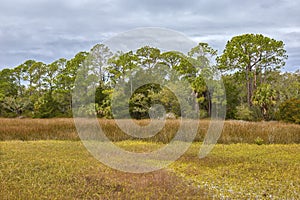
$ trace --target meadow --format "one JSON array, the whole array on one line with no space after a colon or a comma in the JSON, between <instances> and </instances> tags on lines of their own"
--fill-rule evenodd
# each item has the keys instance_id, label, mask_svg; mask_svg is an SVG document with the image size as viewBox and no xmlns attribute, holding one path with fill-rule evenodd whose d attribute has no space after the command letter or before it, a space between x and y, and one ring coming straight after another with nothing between
<instances>
[{"instance_id":1,"label":"meadow","mask_svg":"<svg viewBox=\"0 0 300 200\"><path fill-rule=\"evenodd\" d=\"M300 126L296 125L277 122L256 122L226 121L223 132L217 144L206 158L200 159L198 155L205 132L209 124L208 120L200 121L200 126L196 140L185 154L167 168L155 172L140 174L136 174L121 172L108 167L96 160L83 145L78 136L72 119L0 119L0 199L300 199L300 146L299 142ZM130 138L122 133L112 120L99 120L110 138L114 140L115 144L128 151L137 152L149 152L164 146L172 138L179 123L175 120L167 121L166 129L154 137L144 141ZM136 121L142 125L148 123L145 121Z\"/></svg>"},{"instance_id":2,"label":"meadow","mask_svg":"<svg viewBox=\"0 0 300 200\"><path fill-rule=\"evenodd\" d=\"M222 134L218 141L221 144L244 143L256 143L258 142L264 144L300 144L300 125L283 123L281 122L253 122L229 120L230 121L225 121ZM80 140L75 127L73 118L34 119L14 119L2 118L0 121L0 141L13 140L20 140L24 141L37 140ZM135 140L135 138L126 134L121 130L118 127L114 120L99 119L99 123L107 136L110 140L114 141ZM164 128L154 136L150 138L143 139L144 141L155 142L169 143L176 133L179 125L179 120L167 120ZM193 123L199 123L199 128L194 141L197 142L202 142L210 123L209 120L200 120ZM141 125L145 125L149 122L146 120L135 120L135 123Z\"/></svg>"}]
</instances>

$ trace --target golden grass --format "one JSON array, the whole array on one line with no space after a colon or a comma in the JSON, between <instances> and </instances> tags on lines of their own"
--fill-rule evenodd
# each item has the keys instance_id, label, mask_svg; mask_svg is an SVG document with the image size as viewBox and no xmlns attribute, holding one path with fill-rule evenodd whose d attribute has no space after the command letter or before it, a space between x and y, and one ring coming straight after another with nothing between
<instances>
[{"instance_id":1,"label":"golden grass","mask_svg":"<svg viewBox=\"0 0 300 200\"><path fill-rule=\"evenodd\" d=\"M184 180L168 170L162 170L145 174L136 174L121 172L110 168L102 164L90 155L81 143L77 141L31 141L27 142L15 141L10 141L0 142L0 199L68 199L155 199L208 199L204 191L200 188L189 185L188 181ZM135 146L139 146L138 142Z\"/></svg>"},{"instance_id":2,"label":"golden grass","mask_svg":"<svg viewBox=\"0 0 300 200\"><path fill-rule=\"evenodd\" d=\"M203 159L199 159L197 155L201 144L194 143L188 151L178 160L169 167L177 174L189 181L192 181L194 185L202 188L212 195L212 199L300 199L300 144L276 144L266 145L244 144L231 144L229 145L217 144L209 155Z\"/></svg>"},{"instance_id":3,"label":"golden grass","mask_svg":"<svg viewBox=\"0 0 300 200\"><path fill-rule=\"evenodd\" d=\"M220 143L253 143L258 137L264 140L264 144L283 144L300 143L300 125L283 123L281 122L256 122L234 121L226 121L222 134L219 140Z\"/></svg>"},{"instance_id":4,"label":"golden grass","mask_svg":"<svg viewBox=\"0 0 300 200\"><path fill-rule=\"evenodd\" d=\"M0 141L11 140L22 140L26 141L33 140L80 140L74 125L74 120L70 118L40 119L8 119L2 118L0 121ZM288 124L280 122L256 122L234 121L225 121L222 134L217 143L255 143L257 138L261 138L264 144L270 144L274 143L283 144L300 143L300 125L292 124ZM114 120L99 119L99 123L109 139L113 141L135 140L138 139L124 133L116 124ZM157 134L151 138L143 139L144 141L169 143L178 130L179 124L179 120L168 120L164 128ZM199 129L195 141L202 141L206 133L210 123L210 120L201 120L189 123L199 123ZM147 125L148 121L146 120L136 120L135 122L140 125Z\"/></svg>"},{"instance_id":5,"label":"golden grass","mask_svg":"<svg viewBox=\"0 0 300 200\"><path fill-rule=\"evenodd\" d=\"M300 144L294 144L284 145L280 144L264 145L259 146L254 144L233 144L227 145L217 144L209 155L203 159L199 159L198 154L201 143L193 143L190 149L179 159L165 169L145 174L135 174L122 172L111 169L92 157L80 141L56 141L50 140L46 141L0 141L0 199L300 199ZM132 151L147 151L163 146L163 144L135 141L123 141L116 143L125 149Z\"/></svg>"},{"instance_id":6,"label":"golden grass","mask_svg":"<svg viewBox=\"0 0 300 200\"><path fill-rule=\"evenodd\" d=\"M75 128L73 119L66 119L62 118L54 119L14 119L2 118L0 121L0 140L26 140L24 141L31 140L47 140L52 139L63 140L78 140L79 138Z\"/></svg>"}]
</instances>

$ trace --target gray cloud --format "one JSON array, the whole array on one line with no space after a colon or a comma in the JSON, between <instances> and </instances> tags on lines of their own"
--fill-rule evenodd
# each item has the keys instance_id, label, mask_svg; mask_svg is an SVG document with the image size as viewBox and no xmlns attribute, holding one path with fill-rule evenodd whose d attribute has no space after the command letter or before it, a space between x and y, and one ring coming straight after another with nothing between
<instances>
[{"instance_id":1,"label":"gray cloud","mask_svg":"<svg viewBox=\"0 0 300 200\"><path fill-rule=\"evenodd\" d=\"M16 66L28 59L35 59L49 63L61 57L71 58L79 51L88 50L95 44L121 32L134 28L151 26L169 28L183 33L198 42L202 41L207 42L221 53L226 43L232 36L245 33L261 33L273 38L284 41L289 55L286 70L292 70L299 69L300 63L299 55L300 49L300 15L297 11L300 7L300 2L292 0L266 0L262 1L256 0L247 0L243 1L233 0L192 0L188 1L176 0L102 0L66 0L62 1L54 0L10 0L1 3L0 12L0 68Z\"/></svg>"}]
</instances>

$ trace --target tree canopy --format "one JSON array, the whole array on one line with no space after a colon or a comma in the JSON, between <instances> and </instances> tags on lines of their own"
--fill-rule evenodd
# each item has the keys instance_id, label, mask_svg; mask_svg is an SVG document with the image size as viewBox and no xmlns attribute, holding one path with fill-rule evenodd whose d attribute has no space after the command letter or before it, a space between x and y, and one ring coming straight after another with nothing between
<instances>
[{"instance_id":1,"label":"tree canopy","mask_svg":"<svg viewBox=\"0 0 300 200\"><path fill-rule=\"evenodd\" d=\"M255 91L257 87L260 83L265 83L269 76L270 72L281 69L285 65L285 61L287 58L286 52L283 41L279 41L265 36L261 34L243 34L245 35L236 36L227 42L225 49L222 55L217 59L219 68L221 70L238 73L244 78L246 79L247 91L247 102L248 106L252 106L253 104L252 98L254 89Z\"/></svg>"},{"instance_id":2,"label":"tree canopy","mask_svg":"<svg viewBox=\"0 0 300 200\"><path fill-rule=\"evenodd\" d=\"M154 83L135 88L138 82L146 82L151 78L149 74L155 74L159 68L156 78L163 82L171 79L175 84L169 87L176 88L182 95L197 99L185 112L189 112L196 108L200 109L201 117L211 117L212 104L227 104L227 118L232 119L263 120L271 120L288 118L287 122L294 117L286 110L296 108L295 104L300 98L300 71L284 73L280 71L284 66L287 56L283 41L279 41L260 34L244 34L232 38L226 45L221 55L206 43L200 43L187 53L171 51L166 52L155 47L145 46L134 51L122 52L113 52L106 46L102 44L95 45L90 52L80 52L70 59L61 58L49 64L33 60L28 60L12 69L6 68L0 71L0 116L5 117L13 117L22 115L29 117L72 117L72 93L74 89L76 79L93 83L95 87L95 102L90 102L84 107L79 108L80 112L92 113L94 109L98 117L112 118L113 114L111 106L113 98L112 94L116 86L121 83L125 86L125 90L116 92L121 97L130 96L129 102L117 102L120 108L128 103L130 116L138 119L149 118L149 113L161 114L157 107L152 106L157 103L163 105L166 112L175 117L179 117L183 114L180 110L182 106L171 90ZM225 85L227 100L222 102L219 97L226 95L213 81L220 78ZM190 93L179 84L175 83L177 79L187 81L192 89ZM216 77L216 73L219 69L222 73L220 77ZM84 66L87 73L78 70ZM89 93L84 98L89 99ZM170 73L171 69L177 73ZM207 86L208 81L212 87ZM123 116L121 111L118 115Z\"/></svg>"}]
</instances>

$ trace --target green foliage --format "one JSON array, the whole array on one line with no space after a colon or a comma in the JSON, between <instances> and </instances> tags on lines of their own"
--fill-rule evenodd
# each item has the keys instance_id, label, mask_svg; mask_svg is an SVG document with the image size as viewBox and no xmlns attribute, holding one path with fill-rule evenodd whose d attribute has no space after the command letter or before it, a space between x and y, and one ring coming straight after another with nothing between
<instances>
[{"instance_id":1,"label":"green foliage","mask_svg":"<svg viewBox=\"0 0 300 200\"><path fill-rule=\"evenodd\" d=\"M274 106L276 105L276 100L277 94L275 90L271 88L271 85L269 84L263 84L259 86L255 92L254 96L253 97L253 104L259 106L264 119L267 120L271 119L270 113L270 109Z\"/></svg>"},{"instance_id":2,"label":"green foliage","mask_svg":"<svg viewBox=\"0 0 300 200\"><path fill-rule=\"evenodd\" d=\"M151 101L149 97L142 93L134 93L131 98L129 103L130 105L130 111L131 117L133 117L135 119L142 119L149 118L148 114L150 107L150 101Z\"/></svg>"},{"instance_id":3,"label":"green foliage","mask_svg":"<svg viewBox=\"0 0 300 200\"><path fill-rule=\"evenodd\" d=\"M282 73L278 72L274 72L269 76L270 81L269 81L272 86L278 93L278 103L282 103L284 101L288 99L298 98L299 100L300 96L300 73L294 72L295 73L288 72Z\"/></svg>"},{"instance_id":4,"label":"green foliage","mask_svg":"<svg viewBox=\"0 0 300 200\"><path fill-rule=\"evenodd\" d=\"M180 104L176 96L169 88L165 87L163 87L159 92L155 93L154 92L151 94L151 98L153 102L154 103L163 105L164 108L166 113L171 113L176 116L173 117L175 118L181 116L180 107L181 109ZM185 93L184 92L178 85L174 85L173 89L181 91L181 93Z\"/></svg>"},{"instance_id":5,"label":"green foliage","mask_svg":"<svg viewBox=\"0 0 300 200\"><path fill-rule=\"evenodd\" d=\"M300 124L300 99L289 99L285 101L279 106L279 118L282 120L287 122L291 122L295 123Z\"/></svg>"},{"instance_id":6,"label":"green foliage","mask_svg":"<svg viewBox=\"0 0 300 200\"><path fill-rule=\"evenodd\" d=\"M39 98L37 102L35 102L34 107L34 117L37 118L49 118L59 116L61 113L58 106L58 102L57 101L53 99L52 94L48 93L46 93L46 94Z\"/></svg>"},{"instance_id":7,"label":"green foliage","mask_svg":"<svg viewBox=\"0 0 300 200\"><path fill-rule=\"evenodd\" d=\"M229 74L231 75L223 75L222 78L223 83L225 88L226 94L226 101L227 99L226 110L227 108L226 117L228 119L235 119L236 108L243 102L244 102L243 98L245 94L242 85L237 82L236 79L237 79L236 75L232 74L234 75Z\"/></svg>"},{"instance_id":8,"label":"green foliage","mask_svg":"<svg viewBox=\"0 0 300 200\"><path fill-rule=\"evenodd\" d=\"M136 54L135 54L131 51L130 51L126 53L119 53L108 60L109 65L107 68L110 74L110 82L114 85L120 81L122 81L124 82L126 78L129 78L131 82L131 77L132 73L130 73L138 67L137 63L138 59Z\"/></svg>"},{"instance_id":9,"label":"green foliage","mask_svg":"<svg viewBox=\"0 0 300 200\"><path fill-rule=\"evenodd\" d=\"M241 104L243 105L237 106L235 116L236 119L243 120L252 121L254 119L253 116L253 111L245 104Z\"/></svg>"},{"instance_id":10,"label":"green foliage","mask_svg":"<svg viewBox=\"0 0 300 200\"><path fill-rule=\"evenodd\" d=\"M25 98L5 97L2 101L2 106L6 109L14 113L18 116L21 116L22 114L26 109L30 103L30 101L29 100Z\"/></svg>"},{"instance_id":11,"label":"green foliage","mask_svg":"<svg viewBox=\"0 0 300 200\"><path fill-rule=\"evenodd\" d=\"M213 106L226 106L227 119L258 120L274 120L274 114L282 103L289 99L300 99L300 73L280 73L278 70L285 65L287 57L283 42L258 34L245 34L232 38L227 44L222 55L216 58L218 52L206 43L199 43L186 54L174 51L164 52L157 48L148 46L141 47L135 51L121 52L112 53L108 47L103 44L98 44L93 47L90 52L80 52L73 58L69 60L62 58L48 64L32 60L28 60L13 69L3 69L0 73L0 116L13 116L20 115L20 112L29 116L33 113L35 117L53 117L61 116L68 117L72 116L72 105L82 110L95 102L97 117L112 118L112 94L116 93L115 97L131 96L129 102L113 102L117 109L124 108L125 104L130 104L130 114L135 118L139 119L148 118L148 112L153 104L161 104L167 113L173 113L177 117L193 113L196 108L200 109L201 118L211 117ZM142 83L156 82L167 83L169 80L174 83L171 87L190 101L181 106L176 96L170 88L159 87L154 84L149 84L134 91L135 87ZM27 106L19 112L7 107L4 101L5 96L20 102L29 102ZM125 117L125 110L120 109L116 117ZM222 78L226 92L216 83ZM216 77L217 69L228 72ZM78 83L76 89L79 95L74 97L75 79ZM113 89L120 84L125 91L117 91ZM181 80L189 83L188 87L178 84ZM77 105L81 101L86 105ZM226 94L226 101L223 99Z\"/></svg>"},{"instance_id":12,"label":"green foliage","mask_svg":"<svg viewBox=\"0 0 300 200\"><path fill-rule=\"evenodd\" d=\"M13 70L9 69L4 69L0 71L0 101L2 101L4 97L11 96L16 96L17 94L17 86L15 83L14 73Z\"/></svg>"},{"instance_id":13,"label":"green foliage","mask_svg":"<svg viewBox=\"0 0 300 200\"><path fill-rule=\"evenodd\" d=\"M138 62L141 66L142 68L149 69L153 68L157 63L158 62L160 57L160 53L161 53L159 49L148 46L146 46L141 48L136 51L136 55L139 61Z\"/></svg>"},{"instance_id":14,"label":"green foliage","mask_svg":"<svg viewBox=\"0 0 300 200\"><path fill-rule=\"evenodd\" d=\"M257 137L254 142L256 143L254 144L261 145L265 142L264 141L262 138L258 137Z\"/></svg>"},{"instance_id":15,"label":"green foliage","mask_svg":"<svg viewBox=\"0 0 300 200\"><path fill-rule=\"evenodd\" d=\"M97 110L97 116L100 117L108 118L112 118L111 103L112 94L113 90L109 88L104 88L100 86L96 89L95 98L95 103L98 105Z\"/></svg>"},{"instance_id":16,"label":"green foliage","mask_svg":"<svg viewBox=\"0 0 300 200\"><path fill-rule=\"evenodd\" d=\"M252 69L257 70L264 70L260 67L264 67L267 69L276 69L281 67L285 64L284 61L287 57L284 48L284 43L281 41L277 41L261 34L243 34L245 35L236 36L227 42L225 49L222 56L218 58L219 68L225 70L233 70L248 71Z\"/></svg>"},{"instance_id":17,"label":"green foliage","mask_svg":"<svg viewBox=\"0 0 300 200\"><path fill-rule=\"evenodd\" d=\"M253 92L259 84L259 82L265 82L267 76L269 72L275 71L283 67L287 58L286 51L284 48L284 43L281 41L277 41L261 34L246 34L242 35L233 37L230 41L228 41L222 55L217 58L218 64L218 69L229 72L240 73L243 77L240 81L244 82L246 79L247 89L247 102L248 106L252 106L252 100Z\"/></svg>"}]
</instances>

